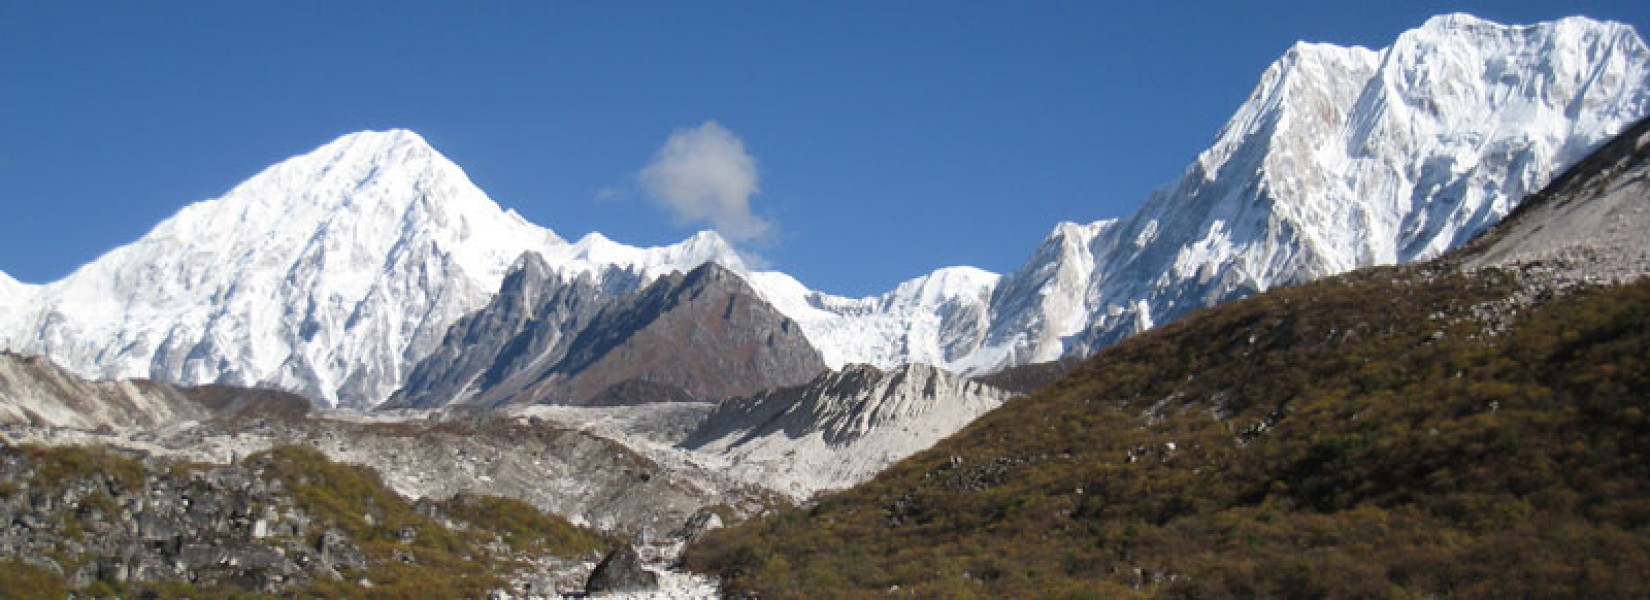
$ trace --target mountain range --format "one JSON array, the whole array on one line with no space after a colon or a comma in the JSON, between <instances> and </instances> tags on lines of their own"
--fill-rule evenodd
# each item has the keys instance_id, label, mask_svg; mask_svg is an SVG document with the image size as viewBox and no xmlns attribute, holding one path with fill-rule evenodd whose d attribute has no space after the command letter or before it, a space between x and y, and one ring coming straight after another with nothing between
<instances>
[{"instance_id":1,"label":"mountain range","mask_svg":"<svg viewBox=\"0 0 1650 600\"><path fill-rule=\"evenodd\" d=\"M752 294L798 328L826 367L924 363L971 376L1090 352L1201 307L1363 266L1427 259L1464 242L1512 211L1520 198L1650 109L1650 52L1629 26L1574 17L1525 27L1502 25L1464 15L1433 18L1381 50L1301 43L1265 70L1253 93L1179 179L1153 194L1136 214L1124 219L1059 224L1020 269L1002 276L967 267L940 269L879 296L851 299L814 291L781 272L751 270L728 243L710 231L665 248L634 248L593 233L572 243L501 208L420 136L403 130L355 133L267 169L219 198L190 205L132 244L115 249L59 281L34 287L0 276L0 348L47 357L91 379L148 378L185 384L218 383L293 390L324 406L375 408L415 381L414 373L457 372L426 360L453 356L468 339L451 329L494 301L511 267L535 253L536 268L591 291L585 309L631 299L662 277L713 262L742 279ZM579 401L599 392L592 382L572 393ZM425 397L417 405L443 404L453 398ZM806 381L800 372L779 385ZM508 373L485 365L502 382Z\"/></svg>"},{"instance_id":2,"label":"mountain range","mask_svg":"<svg viewBox=\"0 0 1650 600\"><path fill-rule=\"evenodd\" d=\"M1575 18L1520 27L1446 14L1376 50L1298 43L1271 66L1207 151L1128 218L1060 224L1015 272L941 268L874 297L844 298L813 290L783 272L752 268L714 231L655 249L626 246L594 232L574 242L503 209L414 132L357 132L269 168L216 199L197 203L58 282L31 286L0 273L0 472L0 522L0 593L27 578L81 591L163 589L181 576L216 590L416 593L425 577L467 589L562 590L594 566L572 555L533 556L510 542L545 512L634 541L624 556L635 576L678 560L728 586L777 598L908 593L919 596L1644 596L1647 567L1645 410L1650 202L1650 50L1628 26ZM464 570L483 545L511 575Z\"/></svg>"}]
</instances>

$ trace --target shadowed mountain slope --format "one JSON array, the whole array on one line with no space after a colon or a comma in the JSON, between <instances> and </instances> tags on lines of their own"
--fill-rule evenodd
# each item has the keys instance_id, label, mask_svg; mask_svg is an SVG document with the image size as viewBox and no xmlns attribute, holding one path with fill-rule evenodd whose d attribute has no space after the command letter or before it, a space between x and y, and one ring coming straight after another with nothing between
<instances>
[{"instance_id":1,"label":"shadowed mountain slope","mask_svg":"<svg viewBox=\"0 0 1650 600\"><path fill-rule=\"evenodd\" d=\"M569 282L551 273L536 256L527 255L507 277L503 288L487 307L460 320L432 356L414 368L410 384L394 395L386 407L430 407L458 404L493 406L508 403L608 404L691 399L722 399L802 383L824 370L826 366L797 325L769 305L736 274L712 262L687 272L671 274L630 295L605 294L583 277Z\"/></svg>"}]
</instances>

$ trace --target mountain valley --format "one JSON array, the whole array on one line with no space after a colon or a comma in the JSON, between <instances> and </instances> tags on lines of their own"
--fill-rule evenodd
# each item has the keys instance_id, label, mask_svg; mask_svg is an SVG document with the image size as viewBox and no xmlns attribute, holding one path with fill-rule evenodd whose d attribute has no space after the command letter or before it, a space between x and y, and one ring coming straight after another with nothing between
<instances>
[{"instance_id":1,"label":"mountain valley","mask_svg":"<svg viewBox=\"0 0 1650 600\"><path fill-rule=\"evenodd\" d=\"M833 296L757 264L712 230L665 247L635 248L592 233L572 242L501 207L418 134L404 130L356 132L268 168L217 198L196 203L61 280L37 286L0 277L0 589L28 584L60 596L559 597L613 577L651 581L670 597L813 597L1640 596L1650 589L1645 418L1650 295L1650 51L1630 26L1575 17L1521 27L1460 14L1435 17L1381 49L1298 43L1266 69L1252 94L1186 170L1126 218L1060 223L1014 272L945 267L864 299Z\"/></svg>"}]
</instances>

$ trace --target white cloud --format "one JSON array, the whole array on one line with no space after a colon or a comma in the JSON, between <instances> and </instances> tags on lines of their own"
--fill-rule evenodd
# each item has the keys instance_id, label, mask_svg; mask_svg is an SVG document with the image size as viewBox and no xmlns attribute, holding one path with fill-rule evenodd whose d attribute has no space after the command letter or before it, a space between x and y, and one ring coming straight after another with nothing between
<instances>
[{"instance_id":1,"label":"white cloud","mask_svg":"<svg viewBox=\"0 0 1650 600\"><path fill-rule=\"evenodd\" d=\"M751 213L750 198L759 192L756 160L745 149L741 139L712 120L697 127L675 131L638 175L644 192L671 211L678 224L708 222L723 236L736 241L748 241L760 238L771 231L773 224Z\"/></svg>"}]
</instances>

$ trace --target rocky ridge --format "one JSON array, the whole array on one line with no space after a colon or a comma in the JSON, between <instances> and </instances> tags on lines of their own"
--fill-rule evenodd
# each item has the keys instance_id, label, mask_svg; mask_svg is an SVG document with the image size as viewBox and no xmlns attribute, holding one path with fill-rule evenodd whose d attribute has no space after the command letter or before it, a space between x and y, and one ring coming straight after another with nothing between
<instances>
[{"instance_id":1,"label":"rocky ridge","mask_svg":"<svg viewBox=\"0 0 1650 600\"><path fill-rule=\"evenodd\" d=\"M528 255L508 277L499 295L485 308L459 321L439 349L415 367L408 385L393 396L385 408L551 403L577 404L726 398L799 383L826 369L824 364L796 324L767 304L738 275L712 262L661 278L631 294L602 294L584 278L566 283L549 271L536 256Z\"/></svg>"}]
</instances>

